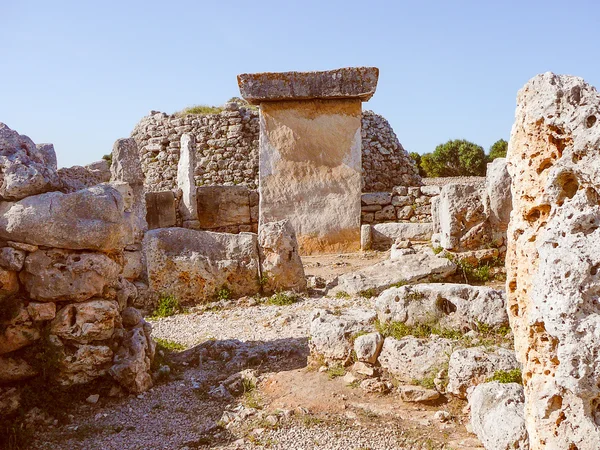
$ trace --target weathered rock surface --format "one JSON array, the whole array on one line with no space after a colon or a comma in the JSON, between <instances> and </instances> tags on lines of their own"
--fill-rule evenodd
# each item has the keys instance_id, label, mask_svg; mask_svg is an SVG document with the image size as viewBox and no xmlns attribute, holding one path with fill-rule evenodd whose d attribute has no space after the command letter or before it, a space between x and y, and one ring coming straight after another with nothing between
<instances>
[{"instance_id":1,"label":"weathered rock surface","mask_svg":"<svg viewBox=\"0 0 600 450\"><path fill-rule=\"evenodd\" d=\"M23 266L26 254L25 252L11 247L2 247L0 250L0 268L2 268L11 271L20 271Z\"/></svg>"},{"instance_id":2,"label":"weathered rock surface","mask_svg":"<svg viewBox=\"0 0 600 450\"><path fill-rule=\"evenodd\" d=\"M27 361L20 357L0 356L0 384L13 382L23 380L35 376L37 372Z\"/></svg>"},{"instance_id":3,"label":"weathered rock surface","mask_svg":"<svg viewBox=\"0 0 600 450\"><path fill-rule=\"evenodd\" d=\"M32 321L46 321L54 319L56 315L56 304L49 302L30 302L27 306L27 311Z\"/></svg>"},{"instance_id":4,"label":"weathered rock surface","mask_svg":"<svg viewBox=\"0 0 600 450\"><path fill-rule=\"evenodd\" d=\"M453 348L453 344L451 340L434 336L432 339L422 339L408 336L398 340L394 338L389 337L385 339L378 360L382 367L386 369L393 375L401 381L410 383L416 380L422 380L426 378L433 377L439 372L448 361Z\"/></svg>"},{"instance_id":5,"label":"weathered rock surface","mask_svg":"<svg viewBox=\"0 0 600 450\"><path fill-rule=\"evenodd\" d=\"M356 337L354 344L354 349L358 361L365 362L372 364L375 364L381 350L384 340L382 335L376 331L372 333L369 333Z\"/></svg>"},{"instance_id":6,"label":"weathered rock surface","mask_svg":"<svg viewBox=\"0 0 600 450\"><path fill-rule=\"evenodd\" d=\"M19 409L21 402L21 392L18 388L14 387L0 387L0 417L8 416L12 414Z\"/></svg>"},{"instance_id":7,"label":"weathered rock surface","mask_svg":"<svg viewBox=\"0 0 600 450\"><path fill-rule=\"evenodd\" d=\"M12 316L0 321L0 355L14 351L31 344L40 338L40 331L31 319L25 307L22 303L13 303L10 307L13 311ZM6 312L6 304L0 303L2 307L3 317Z\"/></svg>"},{"instance_id":8,"label":"weathered rock surface","mask_svg":"<svg viewBox=\"0 0 600 450\"><path fill-rule=\"evenodd\" d=\"M29 244L70 249L84 249L106 251L121 250L128 241L131 233L131 227L125 215L122 197L115 189L107 185L101 185L68 194L57 192L35 195L16 202L0 203L0 238Z\"/></svg>"},{"instance_id":9,"label":"weathered rock surface","mask_svg":"<svg viewBox=\"0 0 600 450\"><path fill-rule=\"evenodd\" d=\"M390 248L393 243L397 240L426 241L430 240L433 232L433 227L432 223L380 223L372 226L372 247L376 249L386 250Z\"/></svg>"},{"instance_id":10,"label":"weathered rock surface","mask_svg":"<svg viewBox=\"0 0 600 450\"><path fill-rule=\"evenodd\" d=\"M375 92L380 71L374 67L352 67L326 71L241 74L237 76L238 83L242 97L250 103L259 104L263 102L274 101L320 99L337 99L358 98L364 101L369 100Z\"/></svg>"},{"instance_id":11,"label":"weathered rock surface","mask_svg":"<svg viewBox=\"0 0 600 450\"><path fill-rule=\"evenodd\" d=\"M0 122L0 200L19 200L29 196L47 192L58 188L59 183L56 171L56 158L53 147L46 145L38 148L31 139L12 130L6 125Z\"/></svg>"},{"instance_id":12,"label":"weathered rock surface","mask_svg":"<svg viewBox=\"0 0 600 450\"><path fill-rule=\"evenodd\" d=\"M487 450L511 450L515 449L526 450L530 448L528 443L527 432L523 415L524 402L523 387L515 383L502 384L497 382L479 384L469 395L469 404L471 412L471 426L474 432ZM547 447L556 449L560 447Z\"/></svg>"},{"instance_id":13,"label":"weathered rock surface","mask_svg":"<svg viewBox=\"0 0 600 450\"><path fill-rule=\"evenodd\" d=\"M502 348L471 347L471 348L455 350L450 357L448 372L448 383L446 391L460 398L467 399L467 391L470 387L478 385L485 382L498 371L510 371L514 369L521 368L513 351Z\"/></svg>"},{"instance_id":14,"label":"weathered rock surface","mask_svg":"<svg viewBox=\"0 0 600 450\"><path fill-rule=\"evenodd\" d=\"M259 291L259 261L257 236L251 233L229 234L178 228L155 229L146 233L143 243L147 264L148 278L151 289L162 294L175 296L180 302L197 303L214 299L218 291L225 288L234 297L253 295Z\"/></svg>"},{"instance_id":15,"label":"weathered rock surface","mask_svg":"<svg viewBox=\"0 0 600 450\"><path fill-rule=\"evenodd\" d=\"M411 326L420 323L438 323L443 327L465 330L476 329L479 324L483 324L493 327L508 325L508 316L506 312L506 298L504 292L487 287L458 284L434 283L402 286L397 288L390 288L381 293L376 300L375 305L379 320L383 322L401 322Z\"/></svg>"},{"instance_id":16,"label":"weathered rock surface","mask_svg":"<svg viewBox=\"0 0 600 450\"><path fill-rule=\"evenodd\" d=\"M24 269L20 274L21 281L32 299L43 301L65 301L69 300L80 301L86 300L94 296L101 296L105 287L116 282L121 266L105 254L99 253L87 253L56 249L50 250L39 250L28 255L25 261Z\"/></svg>"},{"instance_id":17,"label":"weathered rock surface","mask_svg":"<svg viewBox=\"0 0 600 450\"><path fill-rule=\"evenodd\" d=\"M134 139L129 138L119 139L114 144L112 152L111 177L114 180L123 181L132 185L143 184L144 180L144 175L141 168L140 160L137 145Z\"/></svg>"},{"instance_id":18,"label":"weathered rock surface","mask_svg":"<svg viewBox=\"0 0 600 450\"><path fill-rule=\"evenodd\" d=\"M250 193L249 189L243 186L202 186L197 188L196 194L197 198L197 213L200 226L203 229L214 229L227 226L251 223L251 218Z\"/></svg>"},{"instance_id":19,"label":"weathered rock surface","mask_svg":"<svg viewBox=\"0 0 600 450\"><path fill-rule=\"evenodd\" d=\"M320 355L329 360L345 360L349 358L353 348L352 341L352 337L360 332L369 331L373 331L376 317L374 311L363 309L348 309L339 314L326 310L316 310L312 315L310 327L310 334L311 338L309 344L312 355Z\"/></svg>"},{"instance_id":20,"label":"weathered rock surface","mask_svg":"<svg viewBox=\"0 0 600 450\"><path fill-rule=\"evenodd\" d=\"M532 449L552 448L600 449L599 407L600 397L600 364L597 354L600 319L598 311L600 236L600 155L597 150L600 146L600 94L580 78L546 73L531 79L518 94L516 116L508 151L508 170L512 179L513 207L508 233L507 270L508 309L518 357L522 363L526 397L525 416Z\"/></svg>"},{"instance_id":21,"label":"weathered rock surface","mask_svg":"<svg viewBox=\"0 0 600 450\"><path fill-rule=\"evenodd\" d=\"M398 391L402 400L406 402L417 403L427 402L437 400L440 396L439 392L433 389L428 389L423 387L411 385L402 385L398 387Z\"/></svg>"},{"instance_id":22,"label":"weathered rock surface","mask_svg":"<svg viewBox=\"0 0 600 450\"><path fill-rule=\"evenodd\" d=\"M342 291L351 294L358 294L362 292L371 290L376 294L399 282L414 282L434 277L442 279L452 275L456 270L456 265L446 258L439 257L430 252L425 252L403 255L397 259L384 261L355 272L342 275L338 277L338 285L330 292L334 293Z\"/></svg>"},{"instance_id":23,"label":"weathered rock surface","mask_svg":"<svg viewBox=\"0 0 600 450\"><path fill-rule=\"evenodd\" d=\"M50 336L50 344L56 353L58 362L58 371L54 376L56 381L63 385L68 385L88 383L94 379L106 374L111 366L113 358L113 351L107 345L79 344L68 342L64 343L55 336Z\"/></svg>"},{"instance_id":24,"label":"weathered rock surface","mask_svg":"<svg viewBox=\"0 0 600 450\"><path fill-rule=\"evenodd\" d=\"M94 341L98 341L110 339L120 321L119 311L116 302L105 300L91 300L86 302L70 304L59 310L50 325L50 332L60 338L81 343L90 343Z\"/></svg>"},{"instance_id":25,"label":"weathered rock surface","mask_svg":"<svg viewBox=\"0 0 600 450\"><path fill-rule=\"evenodd\" d=\"M267 223L260 226L258 236L263 291L267 293L289 290L302 291L306 290L306 280L302 262L299 253L298 245L293 227L288 220Z\"/></svg>"},{"instance_id":26,"label":"weathered rock surface","mask_svg":"<svg viewBox=\"0 0 600 450\"><path fill-rule=\"evenodd\" d=\"M506 158L498 158L487 165L486 180L486 214L494 232L506 232L510 218L510 213L512 209L512 197L510 189L511 183L511 179L507 169L507 162Z\"/></svg>"},{"instance_id":27,"label":"weathered rock surface","mask_svg":"<svg viewBox=\"0 0 600 450\"><path fill-rule=\"evenodd\" d=\"M110 181L110 169L107 161L103 160L84 166L74 166L67 168L61 168L57 171L60 182L60 191L64 193L71 193Z\"/></svg>"},{"instance_id":28,"label":"weathered rock surface","mask_svg":"<svg viewBox=\"0 0 600 450\"><path fill-rule=\"evenodd\" d=\"M197 188L194 176L196 164L196 144L194 135L190 133L186 133L182 135L180 143L180 155L178 163L177 176L177 187L181 190L182 194L180 206L180 212L184 221L189 220L198 220L196 193Z\"/></svg>"},{"instance_id":29,"label":"weathered rock surface","mask_svg":"<svg viewBox=\"0 0 600 450\"><path fill-rule=\"evenodd\" d=\"M13 271L7 270L0 268L0 300L4 298L11 297L19 291L19 285L17 272Z\"/></svg>"}]
</instances>

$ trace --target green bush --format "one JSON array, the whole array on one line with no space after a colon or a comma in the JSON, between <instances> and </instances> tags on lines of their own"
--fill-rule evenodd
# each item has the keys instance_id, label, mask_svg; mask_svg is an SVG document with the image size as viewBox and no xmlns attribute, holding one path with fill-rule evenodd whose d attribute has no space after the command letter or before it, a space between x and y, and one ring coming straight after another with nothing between
<instances>
[{"instance_id":1,"label":"green bush","mask_svg":"<svg viewBox=\"0 0 600 450\"><path fill-rule=\"evenodd\" d=\"M102 156L102 159L107 161L109 166L109 169L112 165L112 152L111 154L107 154Z\"/></svg>"},{"instance_id":2,"label":"green bush","mask_svg":"<svg viewBox=\"0 0 600 450\"><path fill-rule=\"evenodd\" d=\"M516 368L509 371L499 370L494 373L494 375L487 380L488 382L497 381L501 383L515 383L522 384L522 374L521 369Z\"/></svg>"},{"instance_id":3,"label":"green bush","mask_svg":"<svg viewBox=\"0 0 600 450\"><path fill-rule=\"evenodd\" d=\"M181 307L178 300L174 296L168 295L164 295L160 297L158 304L156 308L153 312L150 317L154 319L168 317L176 314L182 311Z\"/></svg>"},{"instance_id":4,"label":"green bush","mask_svg":"<svg viewBox=\"0 0 600 450\"><path fill-rule=\"evenodd\" d=\"M285 306L293 304L298 301L298 297L294 295L289 295L283 292L275 294L269 298L266 302L268 305L281 306Z\"/></svg>"},{"instance_id":5,"label":"green bush","mask_svg":"<svg viewBox=\"0 0 600 450\"><path fill-rule=\"evenodd\" d=\"M506 157L507 152L508 148L508 142L503 139L500 139L491 146L489 151L488 158L489 161L492 161L497 158L501 158Z\"/></svg>"},{"instance_id":6,"label":"green bush","mask_svg":"<svg viewBox=\"0 0 600 450\"><path fill-rule=\"evenodd\" d=\"M182 110L176 113L176 115L183 116L189 114L197 115L216 114L221 113L224 109L221 107L212 106L206 105L193 105Z\"/></svg>"},{"instance_id":7,"label":"green bush","mask_svg":"<svg viewBox=\"0 0 600 450\"><path fill-rule=\"evenodd\" d=\"M217 291L217 296L218 300L229 300L231 296L231 292L229 288L227 286L223 286L220 290Z\"/></svg>"},{"instance_id":8,"label":"green bush","mask_svg":"<svg viewBox=\"0 0 600 450\"><path fill-rule=\"evenodd\" d=\"M438 145L433 153L424 154L421 158L420 167L425 173L427 177L445 177L468 176L485 176L487 159L484 151L482 147L466 140L450 140L444 144Z\"/></svg>"},{"instance_id":9,"label":"green bush","mask_svg":"<svg viewBox=\"0 0 600 450\"><path fill-rule=\"evenodd\" d=\"M422 158L420 154L416 152L411 152L410 151L409 156L414 162L418 170L421 177L426 177L427 175L426 173L421 166L421 160Z\"/></svg>"}]
</instances>

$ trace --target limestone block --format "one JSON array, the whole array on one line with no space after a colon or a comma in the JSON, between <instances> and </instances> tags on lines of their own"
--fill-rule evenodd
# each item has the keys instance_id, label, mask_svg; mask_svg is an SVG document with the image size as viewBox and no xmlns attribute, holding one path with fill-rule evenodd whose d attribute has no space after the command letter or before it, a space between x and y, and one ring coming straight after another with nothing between
<instances>
[{"instance_id":1,"label":"limestone block","mask_svg":"<svg viewBox=\"0 0 600 450\"><path fill-rule=\"evenodd\" d=\"M506 232L510 218L510 213L512 209L512 197L510 189L511 183L511 179L507 169L507 160L504 158L498 158L487 165L486 180L486 214L492 226L495 231Z\"/></svg>"},{"instance_id":2,"label":"limestone block","mask_svg":"<svg viewBox=\"0 0 600 450\"><path fill-rule=\"evenodd\" d=\"M50 250L39 250L26 256L24 269L20 274L21 281L32 299L42 301L82 301L102 294L105 287L115 283L121 270L121 266L105 254L77 252L65 250L54 249Z\"/></svg>"},{"instance_id":3,"label":"limestone block","mask_svg":"<svg viewBox=\"0 0 600 450\"><path fill-rule=\"evenodd\" d=\"M50 332L60 338L81 343L90 343L94 341L106 340L111 338L116 327L120 322L120 317L118 307L116 302L105 300L94 300L78 303L68 305L59 310L50 325Z\"/></svg>"},{"instance_id":4,"label":"limestone block","mask_svg":"<svg viewBox=\"0 0 600 450\"><path fill-rule=\"evenodd\" d=\"M38 328L32 321L26 309L23 304L19 302L15 303L11 301L9 305L7 300L0 300L0 308L5 314L2 316L5 317L7 308L11 308L12 313L8 318L0 320L0 355L14 351L31 344L40 338L40 333Z\"/></svg>"},{"instance_id":5,"label":"limestone block","mask_svg":"<svg viewBox=\"0 0 600 450\"><path fill-rule=\"evenodd\" d=\"M372 234L371 225L365 224L366 225L361 225L361 250L366 251L371 250L372 246Z\"/></svg>"},{"instance_id":6,"label":"limestone block","mask_svg":"<svg viewBox=\"0 0 600 450\"><path fill-rule=\"evenodd\" d=\"M289 221L284 221L262 224L259 229L258 240L263 292L268 293L288 290L299 291L305 291L307 286L302 261L298 252L298 245L295 233Z\"/></svg>"},{"instance_id":7,"label":"limestone block","mask_svg":"<svg viewBox=\"0 0 600 450\"><path fill-rule=\"evenodd\" d=\"M66 343L61 342L59 338L51 335L49 344L57 356L58 361L57 366L58 370L54 375L55 380L62 385L84 384L106 374L111 366L114 354L110 347L105 345Z\"/></svg>"},{"instance_id":8,"label":"limestone block","mask_svg":"<svg viewBox=\"0 0 600 450\"><path fill-rule=\"evenodd\" d=\"M51 302L30 302L27 306L27 311L29 315L33 321L46 321L54 319L56 315L56 304Z\"/></svg>"},{"instance_id":9,"label":"limestone block","mask_svg":"<svg viewBox=\"0 0 600 450\"><path fill-rule=\"evenodd\" d=\"M29 137L19 134L0 121L0 200L19 200L23 198L57 189L59 184L56 168L56 158L53 147L51 145L38 148Z\"/></svg>"},{"instance_id":10,"label":"limestone block","mask_svg":"<svg viewBox=\"0 0 600 450\"><path fill-rule=\"evenodd\" d=\"M436 196L440 194L441 190L440 186L430 185L428 186L421 186L420 189L421 194L431 197Z\"/></svg>"},{"instance_id":11,"label":"limestone block","mask_svg":"<svg viewBox=\"0 0 600 450\"><path fill-rule=\"evenodd\" d=\"M241 186L202 186L197 189L197 204L198 218L201 229L214 229L227 226L246 224L251 224L250 197L250 192L247 187Z\"/></svg>"},{"instance_id":12,"label":"limestone block","mask_svg":"<svg viewBox=\"0 0 600 450\"><path fill-rule=\"evenodd\" d=\"M506 312L506 297L503 291L497 290L483 286L471 286L463 284L439 283L423 284L410 285L387 289L378 296L375 302L375 307L380 321L384 323L389 322L401 322L411 326L423 323L439 323L441 327L466 330L475 329L480 323L493 328L508 325L508 316Z\"/></svg>"},{"instance_id":13,"label":"limestone block","mask_svg":"<svg viewBox=\"0 0 600 450\"><path fill-rule=\"evenodd\" d=\"M22 269L24 262L26 253L24 251L12 248L13 247L2 247L0 250L0 267L7 270L14 271L19 271Z\"/></svg>"},{"instance_id":14,"label":"limestone block","mask_svg":"<svg viewBox=\"0 0 600 450\"><path fill-rule=\"evenodd\" d=\"M194 175L196 164L196 144L194 134L186 133L181 136L181 145L177 173L177 186L182 192L182 196L180 208L183 220L197 220L196 185Z\"/></svg>"},{"instance_id":15,"label":"limestone block","mask_svg":"<svg viewBox=\"0 0 600 450\"><path fill-rule=\"evenodd\" d=\"M259 261L257 235L249 233L230 234L201 231L179 228L165 228L146 232L143 244L146 257L148 278L151 290L167 295L173 295L183 303L197 303L215 299L218 290L228 288L233 298L248 295L253 295L259 291Z\"/></svg>"},{"instance_id":16,"label":"limestone block","mask_svg":"<svg viewBox=\"0 0 600 450\"><path fill-rule=\"evenodd\" d=\"M356 337L354 344L354 350L357 357L358 361L366 362L374 365L376 362L382 347L384 339L382 335L376 331L372 333L369 333Z\"/></svg>"},{"instance_id":17,"label":"limestone block","mask_svg":"<svg viewBox=\"0 0 600 450\"><path fill-rule=\"evenodd\" d=\"M107 172L98 170L91 170L87 167L77 166L73 166L68 168L60 168L57 172L60 184L60 191L64 193L71 193L97 185L106 182L110 181L110 171L107 165Z\"/></svg>"},{"instance_id":18,"label":"limestone block","mask_svg":"<svg viewBox=\"0 0 600 450\"><path fill-rule=\"evenodd\" d=\"M314 311L311 317L309 346L312 355L318 355L322 356L328 360L345 360L350 357L353 348L352 339L357 333L366 331L369 332L374 330L374 326L376 315L373 311L365 309L348 309L339 314L326 310L320 309Z\"/></svg>"},{"instance_id":19,"label":"limestone block","mask_svg":"<svg viewBox=\"0 0 600 450\"><path fill-rule=\"evenodd\" d=\"M525 389L525 419L532 449L554 448L600 449L600 430L598 426L600 389L600 363L597 354L600 319L598 311L600 236L600 137L600 93L580 78L546 73L531 79L518 94L516 115L508 150L508 171L512 179L513 207L508 231L507 272L508 309L518 357L522 364Z\"/></svg>"},{"instance_id":20,"label":"limestone block","mask_svg":"<svg viewBox=\"0 0 600 450\"><path fill-rule=\"evenodd\" d=\"M68 194L53 192L32 196L16 202L5 202L0 204L0 238L30 244L69 249L84 249L104 251L121 250L131 238L131 225L124 209L123 199L117 190L107 185L100 185Z\"/></svg>"},{"instance_id":21,"label":"limestone block","mask_svg":"<svg viewBox=\"0 0 600 450\"><path fill-rule=\"evenodd\" d=\"M289 219L296 232L302 254L356 251L360 249L361 188L361 102L357 99L342 100L320 100L261 103L261 136L259 148L260 208L260 223Z\"/></svg>"},{"instance_id":22,"label":"limestone block","mask_svg":"<svg viewBox=\"0 0 600 450\"><path fill-rule=\"evenodd\" d=\"M238 84L242 97L249 102L255 104L266 102L293 100L324 99L345 99L352 98L367 101L374 95L380 71L374 67L357 67L315 72L293 72L242 74L238 75Z\"/></svg>"},{"instance_id":23,"label":"limestone block","mask_svg":"<svg viewBox=\"0 0 600 450\"><path fill-rule=\"evenodd\" d=\"M143 261L143 253L140 251L123 251L124 261L124 265L123 269L122 276L129 280L135 280L141 276L144 270Z\"/></svg>"},{"instance_id":24,"label":"limestone block","mask_svg":"<svg viewBox=\"0 0 600 450\"><path fill-rule=\"evenodd\" d=\"M177 222L175 199L174 193L171 191L167 191L163 192L149 192L145 194L145 200L147 212L146 218L148 225L148 229L166 228L176 226Z\"/></svg>"},{"instance_id":25,"label":"limestone block","mask_svg":"<svg viewBox=\"0 0 600 450\"><path fill-rule=\"evenodd\" d=\"M396 218L396 211L394 206L390 205L384 207L380 210L375 212L374 217L376 222L377 221L388 221L395 220Z\"/></svg>"},{"instance_id":26,"label":"limestone block","mask_svg":"<svg viewBox=\"0 0 600 450\"><path fill-rule=\"evenodd\" d=\"M465 349L461 349L454 351L450 357L448 372L448 383L446 391L460 398L467 399L467 392L469 388L485 382L498 371L509 371L520 368L514 351L502 348L472 347Z\"/></svg>"},{"instance_id":27,"label":"limestone block","mask_svg":"<svg viewBox=\"0 0 600 450\"><path fill-rule=\"evenodd\" d=\"M382 206L391 204L392 198L391 193L385 192L374 192L372 193L366 193L362 194L361 199L361 203L364 205L380 205Z\"/></svg>"},{"instance_id":28,"label":"limestone block","mask_svg":"<svg viewBox=\"0 0 600 450\"><path fill-rule=\"evenodd\" d=\"M144 175L142 171L138 149L135 140L130 137L125 139L118 139L113 146L111 170L111 180L128 182L131 186L143 184L144 180Z\"/></svg>"},{"instance_id":29,"label":"limestone block","mask_svg":"<svg viewBox=\"0 0 600 450\"><path fill-rule=\"evenodd\" d=\"M397 379L404 382L411 382L434 376L439 372L448 361L453 345L451 340L437 337L430 339L420 339L412 336L408 336L399 340L389 337L385 339L378 360L382 367L388 370Z\"/></svg>"},{"instance_id":30,"label":"limestone block","mask_svg":"<svg viewBox=\"0 0 600 450\"><path fill-rule=\"evenodd\" d=\"M151 373L151 365L154 358L156 345L151 336L151 325L141 319L137 324L128 330L119 348L114 356L114 363L110 369L109 374L130 392L137 394L145 391L152 387L153 383Z\"/></svg>"},{"instance_id":31,"label":"limestone block","mask_svg":"<svg viewBox=\"0 0 600 450\"><path fill-rule=\"evenodd\" d=\"M479 384L469 395L469 405L471 413L471 427L486 449L493 450L528 450L530 447L528 443L528 436L524 418L524 402L523 387L515 383L502 384L497 382ZM567 448L565 447L546 447L551 448Z\"/></svg>"},{"instance_id":32,"label":"limestone block","mask_svg":"<svg viewBox=\"0 0 600 450\"><path fill-rule=\"evenodd\" d=\"M398 387L398 391L402 400L406 402L417 403L428 402L436 400L440 397L440 393L434 389L428 389L423 387L411 385L402 385Z\"/></svg>"},{"instance_id":33,"label":"limestone block","mask_svg":"<svg viewBox=\"0 0 600 450\"><path fill-rule=\"evenodd\" d=\"M382 224L377 224L373 225L373 248L388 250L396 240L427 241L431 239L432 231L433 227L431 223L386 223Z\"/></svg>"},{"instance_id":34,"label":"limestone block","mask_svg":"<svg viewBox=\"0 0 600 450\"><path fill-rule=\"evenodd\" d=\"M35 376L37 372L27 361L20 357L12 356L0 356L0 384L8 383L23 380Z\"/></svg>"},{"instance_id":35,"label":"limestone block","mask_svg":"<svg viewBox=\"0 0 600 450\"><path fill-rule=\"evenodd\" d=\"M19 291L19 285L17 272L7 270L0 268L0 300L4 298L11 297Z\"/></svg>"}]
</instances>

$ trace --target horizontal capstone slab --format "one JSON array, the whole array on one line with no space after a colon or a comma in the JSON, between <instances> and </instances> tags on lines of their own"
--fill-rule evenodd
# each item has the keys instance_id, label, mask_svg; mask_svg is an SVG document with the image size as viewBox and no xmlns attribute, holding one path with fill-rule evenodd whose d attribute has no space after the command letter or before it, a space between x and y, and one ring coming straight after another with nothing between
<instances>
[{"instance_id":1,"label":"horizontal capstone slab","mask_svg":"<svg viewBox=\"0 0 600 450\"><path fill-rule=\"evenodd\" d=\"M242 97L252 104L259 104L263 102L316 99L340 99L357 98L363 101L367 101L375 94L379 73L379 69L375 67L353 67L324 71L302 72L293 72L241 74L237 77L239 87Z\"/></svg>"}]
</instances>

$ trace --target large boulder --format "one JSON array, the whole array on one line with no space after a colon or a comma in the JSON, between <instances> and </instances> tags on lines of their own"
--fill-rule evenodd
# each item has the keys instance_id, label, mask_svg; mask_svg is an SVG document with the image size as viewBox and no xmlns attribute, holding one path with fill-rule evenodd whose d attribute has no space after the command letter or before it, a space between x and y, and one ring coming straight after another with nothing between
<instances>
[{"instance_id":1,"label":"large boulder","mask_svg":"<svg viewBox=\"0 0 600 450\"><path fill-rule=\"evenodd\" d=\"M148 231L144 238L143 245L146 258L148 279L151 289L165 295L172 295L184 303L196 303L214 299L219 291L226 289L229 294L234 297L253 295L260 290L259 275L259 261L257 235L250 233L231 234L192 230L181 228L165 228Z\"/></svg>"},{"instance_id":2,"label":"large boulder","mask_svg":"<svg viewBox=\"0 0 600 450\"><path fill-rule=\"evenodd\" d=\"M26 308L22 302L16 302L10 299L4 301L0 299L0 355L12 352L33 343L40 338L41 334L39 328L32 320Z\"/></svg>"},{"instance_id":3,"label":"large boulder","mask_svg":"<svg viewBox=\"0 0 600 450\"><path fill-rule=\"evenodd\" d=\"M117 303L109 300L99 300L95 299L86 302L71 304L64 307L57 312L55 317L50 324L50 333L64 339L80 343L90 343L94 341L98 341L110 339L114 332L116 327L120 325L120 317Z\"/></svg>"},{"instance_id":4,"label":"large boulder","mask_svg":"<svg viewBox=\"0 0 600 450\"><path fill-rule=\"evenodd\" d=\"M512 209L512 197L510 189L511 183L511 179L507 169L507 160L504 158L498 158L487 164L486 181L485 187L486 191L486 214L494 231L501 232L506 232L510 218L510 213Z\"/></svg>"},{"instance_id":5,"label":"large boulder","mask_svg":"<svg viewBox=\"0 0 600 450\"><path fill-rule=\"evenodd\" d=\"M57 366L57 371L52 374L55 380L60 384L65 385L82 384L87 383L99 377L107 374L111 366L113 358L113 350L107 345L101 343L95 344L80 344L67 341L62 341L56 336L50 335L48 344L56 358Z\"/></svg>"},{"instance_id":6,"label":"large boulder","mask_svg":"<svg viewBox=\"0 0 600 450\"><path fill-rule=\"evenodd\" d=\"M57 171L60 181L60 190L64 193L71 193L110 181L110 171L108 167L108 162L103 160L84 167L82 166L74 166L67 168L61 168Z\"/></svg>"},{"instance_id":7,"label":"large boulder","mask_svg":"<svg viewBox=\"0 0 600 450\"><path fill-rule=\"evenodd\" d=\"M59 185L54 148L50 145L42 145L37 147L29 137L19 134L0 122L0 200L19 200L23 198L57 189Z\"/></svg>"},{"instance_id":8,"label":"large boulder","mask_svg":"<svg viewBox=\"0 0 600 450\"><path fill-rule=\"evenodd\" d=\"M501 371L509 372L509 371L520 368L514 351L502 348L473 347L454 351L450 357L448 372L448 383L446 391L460 398L467 399L467 390L471 387L485 382L492 377L496 372Z\"/></svg>"},{"instance_id":9,"label":"large boulder","mask_svg":"<svg viewBox=\"0 0 600 450\"><path fill-rule=\"evenodd\" d=\"M288 220L265 223L260 225L258 236L263 291L268 293L286 290L304 291L306 287L306 281L302 261L298 252L298 245L293 227Z\"/></svg>"},{"instance_id":10,"label":"large boulder","mask_svg":"<svg viewBox=\"0 0 600 450\"><path fill-rule=\"evenodd\" d=\"M390 248L393 243L397 240L424 241L430 241L433 231L433 223L380 223L372 226L372 247L376 249L386 250Z\"/></svg>"},{"instance_id":11,"label":"large boulder","mask_svg":"<svg viewBox=\"0 0 600 450\"><path fill-rule=\"evenodd\" d=\"M409 383L435 377L441 371L446 367L454 345L451 340L434 336L430 339L417 338L413 336L408 336L401 339L387 337L384 341L378 360L381 366L389 371L398 380Z\"/></svg>"},{"instance_id":12,"label":"large boulder","mask_svg":"<svg viewBox=\"0 0 600 450\"><path fill-rule=\"evenodd\" d=\"M122 196L113 188L107 185L100 185L68 194L55 192L31 196L19 201L0 203L0 238L23 243L51 247L80 250L119 251L131 240L131 226L125 213Z\"/></svg>"},{"instance_id":13,"label":"large boulder","mask_svg":"<svg viewBox=\"0 0 600 450\"><path fill-rule=\"evenodd\" d=\"M328 360L340 360L344 361L350 358L353 348L353 341L355 336L360 333L373 331L376 318L376 314L372 310L360 309L349 309L339 313L334 312L327 310L319 309L312 313L310 325L310 337L309 346L312 354L321 356Z\"/></svg>"},{"instance_id":14,"label":"large boulder","mask_svg":"<svg viewBox=\"0 0 600 450\"><path fill-rule=\"evenodd\" d=\"M358 294L366 292L377 294L397 283L412 283L420 281L425 281L431 278L443 279L455 273L457 266L446 258L435 255L430 251L423 251L399 256L393 260L387 260L354 272L345 274L338 277L338 284L331 292L345 292L349 294Z\"/></svg>"},{"instance_id":15,"label":"large boulder","mask_svg":"<svg viewBox=\"0 0 600 450\"><path fill-rule=\"evenodd\" d=\"M513 208L508 232L507 275L508 310L515 339L515 347L523 368L526 401L525 414L531 447L535 449L547 448L600 449L599 405L600 391L600 359L598 355L600 328L598 297L600 290L600 167L600 93L580 78L547 73L533 77L518 94L517 109L508 152L508 170L512 178Z\"/></svg>"},{"instance_id":16,"label":"large boulder","mask_svg":"<svg viewBox=\"0 0 600 450\"><path fill-rule=\"evenodd\" d=\"M469 394L469 403L471 414L471 426L474 432L487 450L529 450L528 436L523 413L524 405L523 387L515 383L502 384L498 382L491 382L478 385ZM558 447L546 447L550 448L560 448Z\"/></svg>"},{"instance_id":17,"label":"large boulder","mask_svg":"<svg viewBox=\"0 0 600 450\"><path fill-rule=\"evenodd\" d=\"M121 266L107 255L99 253L76 252L57 249L39 250L28 255L25 260L24 270L20 274L20 278L31 298L40 301L82 301L93 297L102 295L104 288L117 282L118 276L121 270Z\"/></svg>"},{"instance_id":18,"label":"large boulder","mask_svg":"<svg viewBox=\"0 0 600 450\"><path fill-rule=\"evenodd\" d=\"M379 320L383 322L401 322L410 325L435 323L447 328L455 328L463 330L475 329L482 324L492 327L497 327L508 324L508 316L506 312L506 300L504 292L483 286L473 286L458 284L433 283L402 286L397 288L390 288L381 293L376 300L375 305Z\"/></svg>"}]
</instances>

